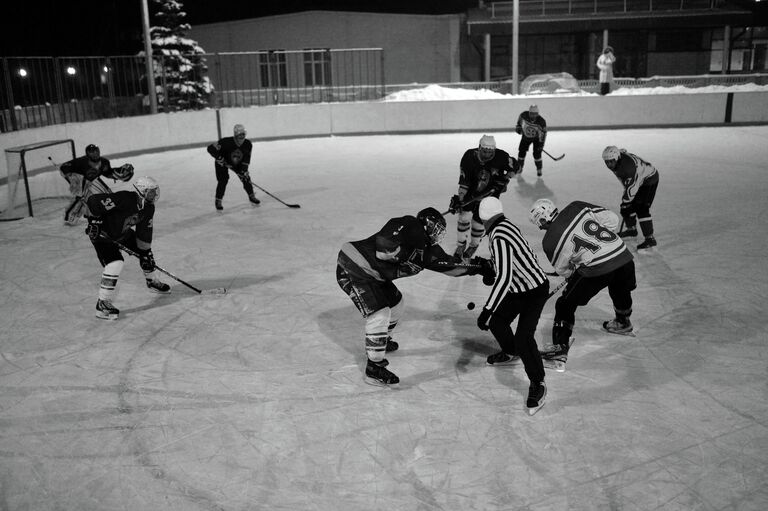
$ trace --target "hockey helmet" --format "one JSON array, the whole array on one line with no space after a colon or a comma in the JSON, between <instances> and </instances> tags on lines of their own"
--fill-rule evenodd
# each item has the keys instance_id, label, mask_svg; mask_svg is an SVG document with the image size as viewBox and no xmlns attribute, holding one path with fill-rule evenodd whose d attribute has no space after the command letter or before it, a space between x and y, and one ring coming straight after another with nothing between
<instances>
[{"instance_id":1,"label":"hockey helmet","mask_svg":"<svg viewBox=\"0 0 768 511\"><path fill-rule=\"evenodd\" d=\"M153 204L157 202L159 198L159 185L153 178L146 176L137 179L133 185L140 197L140 208L143 208L147 202Z\"/></svg>"},{"instance_id":2,"label":"hockey helmet","mask_svg":"<svg viewBox=\"0 0 768 511\"><path fill-rule=\"evenodd\" d=\"M97 145L93 144L88 144L85 149L85 153L89 160L96 162L100 160L100 149Z\"/></svg>"},{"instance_id":3,"label":"hockey helmet","mask_svg":"<svg viewBox=\"0 0 768 511\"><path fill-rule=\"evenodd\" d=\"M559 213L558 209L552 201L548 199L539 199L531 206L529 217L530 221L540 229L546 229L552 221L556 218Z\"/></svg>"},{"instance_id":4,"label":"hockey helmet","mask_svg":"<svg viewBox=\"0 0 768 511\"><path fill-rule=\"evenodd\" d=\"M607 146L602 153L602 157L605 163L608 168L613 169L621 156L621 152L619 148L615 146Z\"/></svg>"},{"instance_id":5,"label":"hockey helmet","mask_svg":"<svg viewBox=\"0 0 768 511\"><path fill-rule=\"evenodd\" d=\"M539 109L537 105L535 104L534 104L529 107L529 113L531 116L532 117L537 117L539 113Z\"/></svg>"},{"instance_id":6,"label":"hockey helmet","mask_svg":"<svg viewBox=\"0 0 768 511\"><path fill-rule=\"evenodd\" d=\"M478 214L481 220L486 221L494 217L503 213L503 209L501 201L495 197L485 197L480 201L479 206Z\"/></svg>"},{"instance_id":7,"label":"hockey helmet","mask_svg":"<svg viewBox=\"0 0 768 511\"><path fill-rule=\"evenodd\" d=\"M483 135L481 138L479 143L478 154L479 159L483 162L491 160L495 156L496 144L494 136Z\"/></svg>"},{"instance_id":8,"label":"hockey helmet","mask_svg":"<svg viewBox=\"0 0 768 511\"><path fill-rule=\"evenodd\" d=\"M446 221L443 215L436 209L432 207L429 207L422 210L417 214L417 218L423 225L432 245L438 245L444 237L446 232Z\"/></svg>"},{"instance_id":9,"label":"hockey helmet","mask_svg":"<svg viewBox=\"0 0 768 511\"><path fill-rule=\"evenodd\" d=\"M235 124L233 130L233 134L236 141L241 142L246 138L246 134L247 134L245 127L241 124Z\"/></svg>"}]
</instances>

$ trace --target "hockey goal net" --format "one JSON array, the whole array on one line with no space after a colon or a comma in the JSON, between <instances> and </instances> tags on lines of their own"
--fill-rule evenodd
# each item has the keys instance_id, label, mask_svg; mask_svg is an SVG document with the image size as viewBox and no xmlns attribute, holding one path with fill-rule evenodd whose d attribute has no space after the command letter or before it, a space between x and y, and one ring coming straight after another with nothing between
<instances>
[{"instance_id":1,"label":"hockey goal net","mask_svg":"<svg viewBox=\"0 0 768 511\"><path fill-rule=\"evenodd\" d=\"M0 175L0 220L18 220L25 217L40 216L59 210L63 213L66 203L70 196L68 183L62 176L57 166L75 157L74 141L70 139L44 141L5 149L7 175Z\"/></svg>"}]
</instances>

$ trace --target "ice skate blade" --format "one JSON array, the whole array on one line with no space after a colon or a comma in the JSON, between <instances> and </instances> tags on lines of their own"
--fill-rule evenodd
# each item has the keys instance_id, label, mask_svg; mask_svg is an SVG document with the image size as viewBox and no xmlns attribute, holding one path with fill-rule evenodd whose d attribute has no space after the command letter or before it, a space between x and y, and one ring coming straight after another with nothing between
<instances>
[{"instance_id":1,"label":"ice skate blade","mask_svg":"<svg viewBox=\"0 0 768 511\"><path fill-rule=\"evenodd\" d=\"M117 320L119 316L116 314L106 314L98 313L94 316L99 319L111 321Z\"/></svg>"},{"instance_id":2,"label":"ice skate blade","mask_svg":"<svg viewBox=\"0 0 768 511\"><path fill-rule=\"evenodd\" d=\"M544 368L549 369L555 370L557 372L564 373L566 370L566 362L557 360L551 360L543 359L542 362Z\"/></svg>"},{"instance_id":3,"label":"ice skate blade","mask_svg":"<svg viewBox=\"0 0 768 511\"><path fill-rule=\"evenodd\" d=\"M610 331L604 328L603 327L603 331L615 335L630 337L636 337L635 331L623 333Z\"/></svg>"},{"instance_id":4,"label":"ice skate blade","mask_svg":"<svg viewBox=\"0 0 768 511\"><path fill-rule=\"evenodd\" d=\"M388 384L377 379L364 375L364 382L369 385L377 387L382 387L386 388L397 387L399 384L399 382L391 384Z\"/></svg>"},{"instance_id":5,"label":"ice skate blade","mask_svg":"<svg viewBox=\"0 0 768 511\"><path fill-rule=\"evenodd\" d=\"M536 414L544 405L546 401L545 399L536 407L530 408L526 406L526 409L528 416L532 416Z\"/></svg>"}]
</instances>

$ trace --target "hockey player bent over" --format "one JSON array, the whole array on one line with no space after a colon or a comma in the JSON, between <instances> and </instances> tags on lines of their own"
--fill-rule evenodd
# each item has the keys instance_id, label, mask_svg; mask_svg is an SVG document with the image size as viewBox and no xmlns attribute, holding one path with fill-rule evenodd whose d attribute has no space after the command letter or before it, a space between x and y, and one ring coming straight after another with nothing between
<instances>
[{"instance_id":1,"label":"hockey player bent over","mask_svg":"<svg viewBox=\"0 0 768 511\"><path fill-rule=\"evenodd\" d=\"M73 199L65 212L65 225L75 225L83 215L88 216L86 202L89 196L95 193L112 193L107 184L100 178L104 177L127 182L134 176L134 168L129 162L117 168L112 168L109 160L100 156L100 147L90 143L85 149L85 155L64 163L59 167L60 172L69 185Z\"/></svg>"},{"instance_id":2,"label":"hockey player bent over","mask_svg":"<svg viewBox=\"0 0 768 511\"><path fill-rule=\"evenodd\" d=\"M640 250L647 249L657 245L654 235L653 223L650 208L654 200L659 180L659 174L656 168L651 164L639 157L615 146L609 146L604 149L602 156L606 166L610 169L621 183L624 189L621 201L620 210L625 229L618 234L622 237L635 237L638 233L636 225L638 221L645 240L636 247Z\"/></svg>"},{"instance_id":3,"label":"hockey player bent over","mask_svg":"<svg viewBox=\"0 0 768 511\"><path fill-rule=\"evenodd\" d=\"M91 240L103 269L96 308L98 319L118 320L119 310L112 304L117 295L117 283L124 264L124 259L117 246L109 240L117 241L140 254L139 264L145 276L147 286L150 291L158 293L170 293L170 286L158 280L155 275L155 263L151 247L155 204L159 197L159 186L151 177L140 177L134 184L135 191L120 191L115 193L91 195L88 200L88 207L91 213L86 231Z\"/></svg>"},{"instance_id":4,"label":"hockey player bent over","mask_svg":"<svg viewBox=\"0 0 768 511\"><path fill-rule=\"evenodd\" d=\"M246 139L246 131L243 125L237 123L233 129L233 136L223 138L207 147L207 151L215 160L215 171L217 182L215 194L215 207L218 211L223 209L223 199L229 178L229 168L233 171L241 181L251 203L259 206L260 200L256 198L248 169L250 162L252 150L252 143Z\"/></svg>"},{"instance_id":5,"label":"hockey player bent over","mask_svg":"<svg viewBox=\"0 0 768 511\"><path fill-rule=\"evenodd\" d=\"M538 199L530 209L530 222L546 232L542 241L543 250L558 275L567 278L567 285L556 303L552 334L553 348L542 353L546 366L562 372L565 368L577 307L586 305L598 292L607 287L615 312L615 319L603 322L603 328L610 333L631 335L633 328L630 318L632 311L632 300L631 291L636 288L635 266L632 255L623 241L615 232L618 226L618 218L616 214L602 207L579 201L571 202L560 213L553 202L547 199Z\"/></svg>"},{"instance_id":6,"label":"hockey player bent over","mask_svg":"<svg viewBox=\"0 0 768 511\"><path fill-rule=\"evenodd\" d=\"M473 259L473 268L458 267L452 257L444 252L439 244L445 233L446 220L435 208L426 208L418 213L416 217L409 215L390 219L377 233L363 240L344 243L338 255L336 274L338 284L350 298L365 319L365 349L367 354L366 383L384 386L399 383L399 378L387 369L386 352L396 351L400 346L390 338L403 313L403 296L393 282L397 279L412 276L426 269L452 276L472 275L477 274L494 275L489 261L481 258Z\"/></svg>"},{"instance_id":7,"label":"hockey player bent over","mask_svg":"<svg viewBox=\"0 0 768 511\"><path fill-rule=\"evenodd\" d=\"M496 148L496 143L493 136L484 135L480 140L478 148L467 149L460 162L459 192L450 199L449 213L458 213L457 228L457 246L454 255L457 261L468 260L474 255L484 234L483 224L478 215L478 206L481 199L490 196L498 198L506 190L511 177L519 172L518 162L505 151Z\"/></svg>"}]
</instances>

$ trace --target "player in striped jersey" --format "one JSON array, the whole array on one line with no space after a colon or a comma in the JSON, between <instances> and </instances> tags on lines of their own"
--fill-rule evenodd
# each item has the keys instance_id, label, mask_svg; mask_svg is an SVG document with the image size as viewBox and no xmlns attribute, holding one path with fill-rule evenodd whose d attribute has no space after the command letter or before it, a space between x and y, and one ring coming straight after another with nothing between
<instances>
[{"instance_id":1,"label":"player in striped jersey","mask_svg":"<svg viewBox=\"0 0 768 511\"><path fill-rule=\"evenodd\" d=\"M624 190L621 201L620 210L626 228L618 234L622 237L635 237L638 233L636 226L638 222L645 240L636 247L640 250L650 248L657 245L654 235L653 223L650 208L654 200L659 180L659 173L653 165L634 154L628 152L615 146L609 146L604 149L602 156L605 164L622 184Z\"/></svg>"},{"instance_id":2,"label":"player in striped jersey","mask_svg":"<svg viewBox=\"0 0 768 511\"><path fill-rule=\"evenodd\" d=\"M631 335L633 328L630 318L632 311L631 291L636 288L635 267L632 255L623 241L615 232L618 226L618 216L605 208L580 201L571 202L561 211L548 199L538 199L530 209L530 220L535 225L546 232L542 241L543 250L558 275L565 277L569 281L556 303L552 337L554 348L541 354L556 369L563 371L569 348L577 307L585 305L600 291L607 287L615 310L615 319L603 322L603 328L608 332L626 335Z\"/></svg>"},{"instance_id":3,"label":"player in striped jersey","mask_svg":"<svg viewBox=\"0 0 768 511\"><path fill-rule=\"evenodd\" d=\"M543 406L546 394L545 375L543 364L534 337L541 313L548 298L549 282L536 257L518 227L505 217L500 200L494 197L486 197L479 203L479 214L489 238L491 257L497 274L489 296L477 321L478 327L483 330L489 329L503 350L487 358L488 365L511 365L522 361L530 383L526 406L531 416ZM511 324L518 317L517 330L513 332Z\"/></svg>"}]
</instances>

